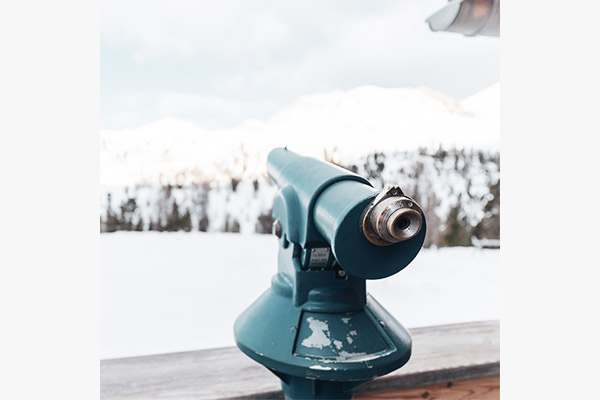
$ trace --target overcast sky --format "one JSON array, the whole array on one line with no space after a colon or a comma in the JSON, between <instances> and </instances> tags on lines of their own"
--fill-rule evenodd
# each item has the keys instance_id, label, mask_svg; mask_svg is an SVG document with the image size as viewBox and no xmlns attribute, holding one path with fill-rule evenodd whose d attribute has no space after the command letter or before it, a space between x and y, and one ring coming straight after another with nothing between
<instances>
[{"instance_id":1,"label":"overcast sky","mask_svg":"<svg viewBox=\"0 0 600 400\"><path fill-rule=\"evenodd\" d=\"M467 97L499 80L499 39L486 37L468 38L458 34L430 32L425 19L446 4L446 0L250 0L102 0L101 45L101 128L106 129L132 128L165 117L188 118L207 128L231 128L249 118L264 118L303 95L367 85L387 87L426 86L458 98Z\"/></svg>"}]
</instances>

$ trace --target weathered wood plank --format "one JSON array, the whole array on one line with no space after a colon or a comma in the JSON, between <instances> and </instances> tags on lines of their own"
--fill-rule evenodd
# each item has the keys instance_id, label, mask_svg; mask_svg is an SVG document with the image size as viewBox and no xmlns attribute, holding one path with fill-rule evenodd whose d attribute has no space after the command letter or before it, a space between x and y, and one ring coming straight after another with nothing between
<instances>
[{"instance_id":1,"label":"weathered wood plank","mask_svg":"<svg viewBox=\"0 0 600 400\"><path fill-rule=\"evenodd\" d=\"M357 400L418 400L429 399L458 400L496 400L500 399L500 381L499 376L488 377L461 381L457 381L442 383L414 388L396 390L359 395L354 398Z\"/></svg>"},{"instance_id":2,"label":"weathered wood plank","mask_svg":"<svg viewBox=\"0 0 600 400\"><path fill-rule=\"evenodd\" d=\"M106 399L178 399L182 400L217 399L282 399L279 380L266 369L248 358L235 347L109 360L101 361L101 398ZM368 383L357 389L357 393L367 393L417 387L432 384L499 375L499 321L494 321L479 322L411 329L413 337L413 354L410 361L401 369Z\"/></svg>"}]
</instances>

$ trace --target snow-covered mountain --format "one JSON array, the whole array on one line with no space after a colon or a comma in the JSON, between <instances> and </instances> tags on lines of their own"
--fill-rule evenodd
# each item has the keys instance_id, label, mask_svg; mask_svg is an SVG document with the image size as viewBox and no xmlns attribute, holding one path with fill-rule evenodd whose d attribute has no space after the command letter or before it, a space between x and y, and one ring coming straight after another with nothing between
<instances>
[{"instance_id":1,"label":"snow-covered mountain","mask_svg":"<svg viewBox=\"0 0 600 400\"><path fill-rule=\"evenodd\" d=\"M333 161L366 177L378 188L397 183L421 204L428 218L428 245L468 245L473 237L498 239L499 235L499 86L495 85L461 102L425 88L385 89L371 86L303 97L276 113L266 121L248 121L232 129L216 131L203 130L192 122L167 118L132 130L102 131L101 180L103 187L100 208L102 231L127 230L198 230L212 232L270 232L272 202L277 189L264 178L267 153L274 147L285 146L300 153Z\"/></svg>"},{"instance_id":2,"label":"snow-covered mountain","mask_svg":"<svg viewBox=\"0 0 600 400\"><path fill-rule=\"evenodd\" d=\"M273 147L284 146L301 154L323 158L326 152L329 159L344 164L351 164L360 157L375 152L403 151L421 148L453 148L478 149L497 152L499 147L499 85L497 84L461 102L427 88L383 88L372 86L364 86L349 90L304 96L271 116L267 121L251 120L231 129L207 130L190 121L167 118L133 129L101 131L101 184L105 186L131 186L141 184L197 184L207 182L228 182L232 177L251 180L264 175L266 155Z\"/></svg>"}]
</instances>

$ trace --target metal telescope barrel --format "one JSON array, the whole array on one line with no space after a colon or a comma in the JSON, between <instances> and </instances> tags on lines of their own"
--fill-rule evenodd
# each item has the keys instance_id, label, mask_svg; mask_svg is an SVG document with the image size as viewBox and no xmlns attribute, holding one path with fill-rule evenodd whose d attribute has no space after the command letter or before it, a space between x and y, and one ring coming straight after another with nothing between
<instances>
[{"instance_id":1,"label":"metal telescope barrel","mask_svg":"<svg viewBox=\"0 0 600 400\"><path fill-rule=\"evenodd\" d=\"M284 148L277 148L268 155L267 172L274 183L283 190L295 194L298 207L283 223L289 240L305 248L324 240L329 244L336 260L348 273L366 279L378 279L392 275L410 263L422 246L425 237L426 225L424 216L418 204L408 197L397 187L384 191L377 190L365 179L354 173L332 164L296 154Z\"/></svg>"}]
</instances>

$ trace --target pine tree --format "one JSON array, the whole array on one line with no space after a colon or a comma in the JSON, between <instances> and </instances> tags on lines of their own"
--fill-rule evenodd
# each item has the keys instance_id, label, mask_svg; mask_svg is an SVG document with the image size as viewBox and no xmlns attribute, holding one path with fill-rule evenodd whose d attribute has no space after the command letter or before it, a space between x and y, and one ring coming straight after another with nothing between
<instances>
[{"instance_id":1,"label":"pine tree","mask_svg":"<svg viewBox=\"0 0 600 400\"><path fill-rule=\"evenodd\" d=\"M473 235L479 239L500 239L500 179L496 183L490 186L490 193L493 197L486 204L483 210L485 214L481 221L476 225L473 231Z\"/></svg>"},{"instance_id":2,"label":"pine tree","mask_svg":"<svg viewBox=\"0 0 600 400\"><path fill-rule=\"evenodd\" d=\"M234 193L235 192L236 192L238 184L240 183L240 180L241 179L232 177L231 180L231 187Z\"/></svg>"},{"instance_id":3,"label":"pine tree","mask_svg":"<svg viewBox=\"0 0 600 400\"><path fill-rule=\"evenodd\" d=\"M119 222L116 213L112 210L111 201L111 195L109 192L107 195L107 206L106 217L104 225L105 232L114 232L118 230L118 226Z\"/></svg>"},{"instance_id":4,"label":"pine tree","mask_svg":"<svg viewBox=\"0 0 600 400\"><path fill-rule=\"evenodd\" d=\"M207 232L209 228L209 219L207 211L208 207L210 184L203 184L200 188L198 199L194 202L198 205L199 213L198 230L202 232Z\"/></svg>"},{"instance_id":5,"label":"pine tree","mask_svg":"<svg viewBox=\"0 0 600 400\"><path fill-rule=\"evenodd\" d=\"M442 241L445 246L471 246L472 229L464 216L460 217L460 196L459 200L455 206L449 212L446 223L446 228L444 232Z\"/></svg>"},{"instance_id":6,"label":"pine tree","mask_svg":"<svg viewBox=\"0 0 600 400\"><path fill-rule=\"evenodd\" d=\"M161 232L164 231L164 225L163 225L161 220L160 217L155 220L151 219L149 225L149 231L157 231Z\"/></svg>"},{"instance_id":7,"label":"pine tree","mask_svg":"<svg viewBox=\"0 0 600 400\"><path fill-rule=\"evenodd\" d=\"M448 155L448 151L444 150L442 145L440 143L438 150L431 156L434 158L443 162Z\"/></svg>"},{"instance_id":8,"label":"pine tree","mask_svg":"<svg viewBox=\"0 0 600 400\"><path fill-rule=\"evenodd\" d=\"M170 213L168 214L167 219L165 226L165 231L172 232L179 230L180 217L179 212L179 207L176 201L174 199L173 203L172 208Z\"/></svg>"},{"instance_id":9,"label":"pine tree","mask_svg":"<svg viewBox=\"0 0 600 400\"><path fill-rule=\"evenodd\" d=\"M364 163L364 170L368 180L375 184L375 186L380 188L384 187L384 181L382 177L382 173L385 168L385 154L381 152L375 152L377 153L372 153L367 156Z\"/></svg>"},{"instance_id":10,"label":"pine tree","mask_svg":"<svg viewBox=\"0 0 600 400\"><path fill-rule=\"evenodd\" d=\"M122 202L120 206L120 212L118 224L118 229L123 230L130 231L134 229L133 221L136 216L138 209L137 204L135 198L129 198Z\"/></svg>"},{"instance_id":11,"label":"pine tree","mask_svg":"<svg viewBox=\"0 0 600 400\"><path fill-rule=\"evenodd\" d=\"M441 224L441 219L436 212L436 208L440 205L440 201L433 190L430 190L427 199L426 205L416 199L415 200L424 207L423 211L424 211L426 218L427 230L424 245L425 249L434 246L439 247L443 246L443 238L440 230Z\"/></svg>"},{"instance_id":12,"label":"pine tree","mask_svg":"<svg viewBox=\"0 0 600 400\"><path fill-rule=\"evenodd\" d=\"M255 233L272 234L273 224L272 210L269 210L265 213L261 213L258 218L255 231L257 232Z\"/></svg>"},{"instance_id":13,"label":"pine tree","mask_svg":"<svg viewBox=\"0 0 600 400\"><path fill-rule=\"evenodd\" d=\"M144 222L142 218L140 217L138 220L137 224L135 226L134 230L137 231L144 231Z\"/></svg>"},{"instance_id":14,"label":"pine tree","mask_svg":"<svg viewBox=\"0 0 600 400\"><path fill-rule=\"evenodd\" d=\"M190 232L192 229L192 225L191 214L188 208L186 211L184 214L181 218L179 224L179 228L185 231L186 232Z\"/></svg>"}]
</instances>

